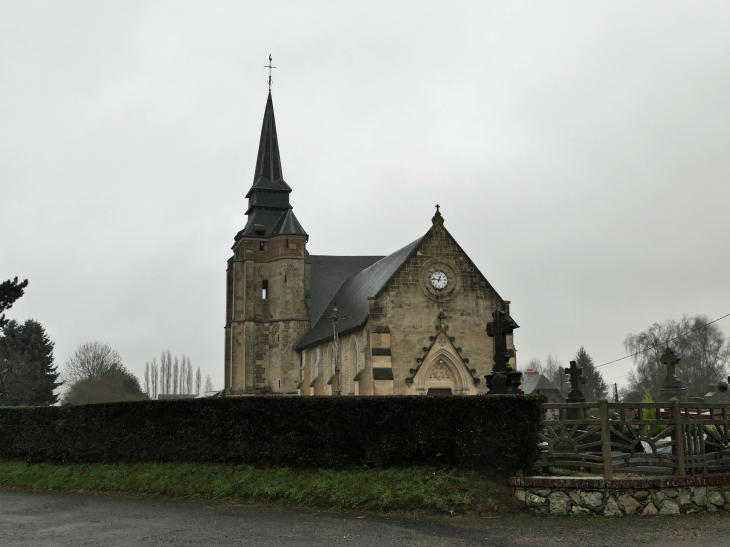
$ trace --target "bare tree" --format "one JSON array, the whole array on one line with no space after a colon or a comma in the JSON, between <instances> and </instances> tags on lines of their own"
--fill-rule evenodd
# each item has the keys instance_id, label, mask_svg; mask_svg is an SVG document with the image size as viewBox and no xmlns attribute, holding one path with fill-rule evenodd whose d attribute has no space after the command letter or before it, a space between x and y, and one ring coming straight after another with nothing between
<instances>
[{"instance_id":1,"label":"bare tree","mask_svg":"<svg viewBox=\"0 0 730 547\"><path fill-rule=\"evenodd\" d=\"M656 401L666 375L666 368L661 362L661 357L666 347L672 348L681 359L676 371L677 375L692 396L700 396L724 377L730 356L730 346L726 342L723 332L717 324L709 324L709 319L702 314L695 317L684 316L680 321L670 320L664 323L656 323L639 333L627 335L624 344L626 351L631 353L637 369L628 372L629 387L627 395L635 398L641 395L648 389Z\"/></svg>"},{"instance_id":2,"label":"bare tree","mask_svg":"<svg viewBox=\"0 0 730 547\"><path fill-rule=\"evenodd\" d=\"M155 359L153 358L151 366L151 387L152 391L150 395L152 399L157 399L158 393L158 386L159 388L158 379L159 377L158 366Z\"/></svg>"},{"instance_id":3,"label":"bare tree","mask_svg":"<svg viewBox=\"0 0 730 547\"><path fill-rule=\"evenodd\" d=\"M165 393L168 394L172 393L172 377L173 373L172 364L172 357L169 349L166 353L166 361L167 365L166 372L166 378L165 380L166 384L166 388Z\"/></svg>"},{"instance_id":4,"label":"bare tree","mask_svg":"<svg viewBox=\"0 0 730 547\"><path fill-rule=\"evenodd\" d=\"M185 394L185 389L186 369L187 365L184 353L180 361L179 368L178 391L179 394Z\"/></svg>"},{"instance_id":5,"label":"bare tree","mask_svg":"<svg viewBox=\"0 0 730 547\"><path fill-rule=\"evenodd\" d=\"M168 394L172 393L172 358L170 352L162 352L161 357L161 393Z\"/></svg>"},{"instance_id":6,"label":"bare tree","mask_svg":"<svg viewBox=\"0 0 730 547\"><path fill-rule=\"evenodd\" d=\"M149 396L151 396L150 373L150 367L149 362L146 362L144 374L144 389L145 393Z\"/></svg>"},{"instance_id":7,"label":"bare tree","mask_svg":"<svg viewBox=\"0 0 730 547\"><path fill-rule=\"evenodd\" d=\"M201 372L199 367L197 367L195 378L195 393L196 395L200 395L201 383Z\"/></svg>"},{"instance_id":8,"label":"bare tree","mask_svg":"<svg viewBox=\"0 0 730 547\"><path fill-rule=\"evenodd\" d=\"M179 364L177 356L174 357L173 373L172 378L173 376L172 394L176 394L180 393L179 388L180 372L179 368Z\"/></svg>"},{"instance_id":9,"label":"bare tree","mask_svg":"<svg viewBox=\"0 0 730 547\"><path fill-rule=\"evenodd\" d=\"M192 365L189 357L187 358L186 379L186 394L192 394L193 390L193 374Z\"/></svg>"},{"instance_id":10,"label":"bare tree","mask_svg":"<svg viewBox=\"0 0 730 547\"><path fill-rule=\"evenodd\" d=\"M206 375L205 387L203 391L208 392L214 391L213 385L212 382L210 375Z\"/></svg>"},{"instance_id":11,"label":"bare tree","mask_svg":"<svg viewBox=\"0 0 730 547\"><path fill-rule=\"evenodd\" d=\"M118 352L107 345L99 342L87 342L78 347L74 352L66 361L63 371L63 379L70 384L97 377L104 373L124 370L121 357Z\"/></svg>"},{"instance_id":12,"label":"bare tree","mask_svg":"<svg viewBox=\"0 0 730 547\"><path fill-rule=\"evenodd\" d=\"M180 361L179 380L179 393L184 395L186 392L187 365L187 359L184 353Z\"/></svg>"},{"instance_id":13,"label":"bare tree","mask_svg":"<svg viewBox=\"0 0 730 547\"><path fill-rule=\"evenodd\" d=\"M160 393L164 394L168 392L166 384L167 370L167 366L166 355L164 351L161 353L160 368Z\"/></svg>"}]
</instances>

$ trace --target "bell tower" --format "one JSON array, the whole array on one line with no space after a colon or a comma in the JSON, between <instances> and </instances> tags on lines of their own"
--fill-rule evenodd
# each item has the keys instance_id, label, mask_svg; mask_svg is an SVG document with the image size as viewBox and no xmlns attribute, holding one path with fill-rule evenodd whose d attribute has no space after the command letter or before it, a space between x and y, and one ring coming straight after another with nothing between
<instances>
[{"instance_id":1,"label":"bell tower","mask_svg":"<svg viewBox=\"0 0 730 547\"><path fill-rule=\"evenodd\" d=\"M225 392L228 396L261 393L296 393L299 380L299 354L292 348L308 329L310 316L305 300L309 295L309 257L306 247L308 235L298 221L289 202L291 188L283 179L271 92L268 92L253 183L247 194L247 224L234 238L233 255L228 261L227 272L225 343Z\"/></svg>"}]
</instances>

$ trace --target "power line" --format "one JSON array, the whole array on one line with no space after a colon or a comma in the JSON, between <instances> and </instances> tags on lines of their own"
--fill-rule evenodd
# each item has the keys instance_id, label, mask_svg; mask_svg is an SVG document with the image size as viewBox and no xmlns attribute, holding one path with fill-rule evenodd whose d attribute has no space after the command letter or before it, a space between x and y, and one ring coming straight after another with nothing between
<instances>
[{"instance_id":1,"label":"power line","mask_svg":"<svg viewBox=\"0 0 730 547\"><path fill-rule=\"evenodd\" d=\"M624 377L628 375L630 373L626 373L618 376L607 379L606 381L608 381Z\"/></svg>"},{"instance_id":2,"label":"power line","mask_svg":"<svg viewBox=\"0 0 730 547\"><path fill-rule=\"evenodd\" d=\"M709 322L697 328L676 336L666 341L667 343L675 340L679 338L705 328L712 324L717 322L725 318L730 317L730 313L719 318ZM625 359L630 358L648 351L654 348L650 347L643 350L627 356L596 366L595 368L599 368Z\"/></svg>"}]
</instances>

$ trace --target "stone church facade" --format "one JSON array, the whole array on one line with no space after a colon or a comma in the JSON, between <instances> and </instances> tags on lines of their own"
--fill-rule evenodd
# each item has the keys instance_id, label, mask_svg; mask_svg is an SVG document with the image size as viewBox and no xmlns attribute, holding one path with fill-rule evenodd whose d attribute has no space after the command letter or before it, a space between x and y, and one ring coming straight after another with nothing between
<instances>
[{"instance_id":1,"label":"stone church facade","mask_svg":"<svg viewBox=\"0 0 730 547\"><path fill-rule=\"evenodd\" d=\"M289 202L290 186L283 180L271 93L266 105L253 185L248 193L247 224L236 236L227 270L225 345L225 394L231 396L271 393L306 396L335 394L337 388L334 371L333 320L324 316L333 314L335 305L343 318L339 322L340 387L342 395L470 395L487 393L484 375L491 372L494 354L493 339L484 331L495 310L505 311L513 329L518 327L509 314L509 302L502 299L444 226L444 218L437 209L424 236L387 256L343 256L309 255L306 248L309 237L296 218ZM506 337L514 367L514 346L511 334Z\"/></svg>"}]
</instances>

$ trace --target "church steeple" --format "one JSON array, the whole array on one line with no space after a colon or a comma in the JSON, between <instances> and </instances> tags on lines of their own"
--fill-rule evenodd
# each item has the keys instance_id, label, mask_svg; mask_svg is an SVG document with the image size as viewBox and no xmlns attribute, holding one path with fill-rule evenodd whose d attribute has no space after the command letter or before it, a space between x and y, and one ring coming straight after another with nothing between
<instances>
[{"instance_id":1,"label":"church steeple","mask_svg":"<svg viewBox=\"0 0 730 547\"><path fill-rule=\"evenodd\" d=\"M265 110L257 159L256 169L254 177L254 186L260 176L268 181L272 183L282 179L282 174L275 120L272 97L270 91Z\"/></svg>"},{"instance_id":2,"label":"church steeple","mask_svg":"<svg viewBox=\"0 0 730 547\"><path fill-rule=\"evenodd\" d=\"M244 236L267 238L282 235L307 235L292 212L289 202L290 187L283 179L272 97L269 92L264 114L253 184L246 195L248 206L246 213L248 220L246 227L236 235L235 241Z\"/></svg>"}]
</instances>

